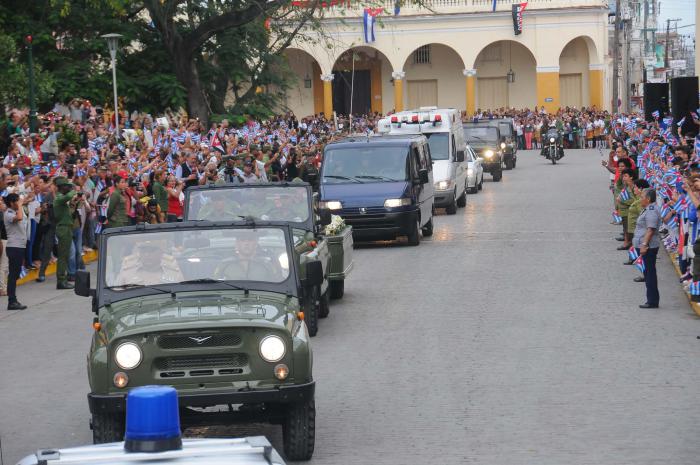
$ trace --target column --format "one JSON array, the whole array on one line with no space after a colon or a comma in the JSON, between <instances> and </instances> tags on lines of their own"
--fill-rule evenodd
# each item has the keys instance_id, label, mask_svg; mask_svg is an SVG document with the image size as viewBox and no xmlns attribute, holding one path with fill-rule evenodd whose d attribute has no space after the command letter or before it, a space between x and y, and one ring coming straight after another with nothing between
<instances>
[{"instance_id":1,"label":"column","mask_svg":"<svg viewBox=\"0 0 700 465\"><path fill-rule=\"evenodd\" d=\"M700 37L700 2L695 0L695 38ZM695 55L695 75L700 77L700 54L696 48Z\"/></svg>"},{"instance_id":2,"label":"column","mask_svg":"<svg viewBox=\"0 0 700 465\"><path fill-rule=\"evenodd\" d=\"M560 91L559 70L558 66L541 67L537 66L537 103L538 107L544 106L547 113L556 113L560 107Z\"/></svg>"},{"instance_id":3,"label":"column","mask_svg":"<svg viewBox=\"0 0 700 465\"><path fill-rule=\"evenodd\" d=\"M323 83L323 109L326 119L332 119L333 115L333 103L332 82L335 74L329 74L321 75L321 79Z\"/></svg>"},{"instance_id":4,"label":"column","mask_svg":"<svg viewBox=\"0 0 700 465\"><path fill-rule=\"evenodd\" d=\"M604 110L604 75L603 77L604 68L604 64L589 64L589 105L595 107L600 110Z\"/></svg>"},{"instance_id":5,"label":"column","mask_svg":"<svg viewBox=\"0 0 700 465\"><path fill-rule=\"evenodd\" d=\"M394 80L394 108L396 112L403 111L404 107L403 88L403 81L405 78L405 72L401 71L391 73Z\"/></svg>"},{"instance_id":6,"label":"column","mask_svg":"<svg viewBox=\"0 0 700 465\"><path fill-rule=\"evenodd\" d=\"M463 74L466 79L466 113L469 118L475 113L476 109L476 77L477 69L464 69Z\"/></svg>"}]
</instances>

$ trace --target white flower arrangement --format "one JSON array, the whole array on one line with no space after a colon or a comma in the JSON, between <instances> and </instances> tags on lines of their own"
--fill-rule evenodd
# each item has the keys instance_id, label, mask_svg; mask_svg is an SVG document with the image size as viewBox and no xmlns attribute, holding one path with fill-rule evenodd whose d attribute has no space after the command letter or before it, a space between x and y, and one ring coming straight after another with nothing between
<instances>
[{"instance_id":1,"label":"white flower arrangement","mask_svg":"<svg viewBox=\"0 0 700 465\"><path fill-rule=\"evenodd\" d=\"M336 215L332 215L330 224L326 225L325 230L325 234L330 236L339 234L346 226L345 222L342 217Z\"/></svg>"}]
</instances>

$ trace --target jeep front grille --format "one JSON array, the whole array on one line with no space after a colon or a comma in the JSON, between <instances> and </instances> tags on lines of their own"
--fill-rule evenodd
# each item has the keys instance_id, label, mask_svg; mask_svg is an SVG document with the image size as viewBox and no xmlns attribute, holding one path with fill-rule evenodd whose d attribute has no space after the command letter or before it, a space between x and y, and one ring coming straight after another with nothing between
<instances>
[{"instance_id":1,"label":"jeep front grille","mask_svg":"<svg viewBox=\"0 0 700 465\"><path fill-rule=\"evenodd\" d=\"M169 335L159 336L157 340L158 346L163 349L185 349L202 347L203 348L238 346L241 342L241 338L239 335L230 333L208 335L204 333L187 335Z\"/></svg>"},{"instance_id":2,"label":"jeep front grille","mask_svg":"<svg viewBox=\"0 0 700 465\"><path fill-rule=\"evenodd\" d=\"M162 371L197 369L232 368L245 367L248 363L248 356L244 353L235 353L231 354L192 356L170 357L157 358L154 362L154 365L157 370Z\"/></svg>"}]
</instances>

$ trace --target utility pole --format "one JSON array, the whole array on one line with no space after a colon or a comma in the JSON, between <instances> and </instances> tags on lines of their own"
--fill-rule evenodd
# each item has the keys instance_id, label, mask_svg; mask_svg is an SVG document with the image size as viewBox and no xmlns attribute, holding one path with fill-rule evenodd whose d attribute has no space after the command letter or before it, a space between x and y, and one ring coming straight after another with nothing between
<instances>
[{"instance_id":1,"label":"utility pole","mask_svg":"<svg viewBox=\"0 0 700 465\"><path fill-rule=\"evenodd\" d=\"M619 78L620 52L619 33L621 22L621 0L616 0L616 2L613 48L613 86L612 90L613 96L613 113L617 113L619 109L618 105L619 95Z\"/></svg>"},{"instance_id":2,"label":"utility pole","mask_svg":"<svg viewBox=\"0 0 700 465\"><path fill-rule=\"evenodd\" d=\"M35 103L35 84L33 60L32 46L33 38L31 35L26 35L25 40L27 45L28 55L29 100L30 112L29 111L30 132L33 133L37 131L37 111Z\"/></svg>"}]
</instances>

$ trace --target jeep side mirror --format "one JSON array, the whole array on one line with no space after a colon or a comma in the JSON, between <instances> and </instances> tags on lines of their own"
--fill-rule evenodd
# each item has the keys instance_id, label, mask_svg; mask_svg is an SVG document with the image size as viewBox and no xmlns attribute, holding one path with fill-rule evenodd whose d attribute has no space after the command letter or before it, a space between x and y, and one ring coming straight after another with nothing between
<instances>
[{"instance_id":1,"label":"jeep side mirror","mask_svg":"<svg viewBox=\"0 0 700 465\"><path fill-rule=\"evenodd\" d=\"M421 184L425 184L429 183L428 169L422 169L418 171L419 176L419 180Z\"/></svg>"},{"instance_id":2,"label":"jeep side mirror","mask_svg":"<svg viewBox=\"0 0 700 465\"><path fill-rule=\"evenodd\" d=\"M464 151L457 151L456 154L455 161L458 162L464 162L465 158L465 155Z\"/></svg>"},{"instance_id":3,"label":"jeep side mirror","mask_svg":"<svg viewBox=\"0 0 700 465\"><path fill-rule=\"evenodd\" d=\"M76 295L84 297L89 297L92 295L90 287L90 273L85 270L77 270L75 277L75 284L74 291Z\"/></svg>"},{"instance_id":4,"label":"jeep side mirror","mask_svg":"<svg viewBox=\"0 0 700 465\"><path fill-rule=\"evenodd\" d=\"M320 218L320 224L323 226L329 225L331 223L332 219L332 215L330 210L326 209L320 209L318 213Z\"/></svg>"},{"instance_id":5,"label":"jeep side mirror","mask_svg":"<svg viewBox=\"0 0 700 465\"><path fill-rule=\"evenodd\" d=\"M322 285L324 277L323 274L323 270L321 261L315 260L306 264L306 282L307 286L318 286Z\"/></svg>"}]
</instances>

